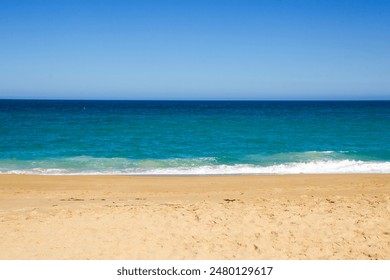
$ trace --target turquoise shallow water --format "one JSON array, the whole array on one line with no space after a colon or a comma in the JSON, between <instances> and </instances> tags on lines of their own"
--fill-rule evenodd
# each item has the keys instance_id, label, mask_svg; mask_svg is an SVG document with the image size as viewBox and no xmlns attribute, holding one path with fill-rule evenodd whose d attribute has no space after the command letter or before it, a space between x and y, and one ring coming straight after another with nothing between
<instances>
[{"instance_id":1,"label":"turquoise shallow water","mask_svg":"<svg viewBox=\"0 0 390 280\"><path fill-rule=\"evenodd\" d=\"M200 101L54 101L0 100L0 173L55 174L261 174L320 173L390 173L390 101L322 102Z\"/></svg>"}]
</instances>

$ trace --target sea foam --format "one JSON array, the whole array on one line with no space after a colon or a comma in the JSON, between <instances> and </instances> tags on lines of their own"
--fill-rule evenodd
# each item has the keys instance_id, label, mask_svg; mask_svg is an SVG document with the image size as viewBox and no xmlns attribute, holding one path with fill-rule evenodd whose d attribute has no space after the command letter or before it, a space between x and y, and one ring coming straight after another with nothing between
<instances>
[{"instance_id":1,"label":"sea foam","mask_svg":"<svg viewBox=\"0 0 390 280\"><path fill-rule=\"evenodd\" d=\"M351 160L317 160L306 162L295 162L265 166L261 166L252 164L235 164L231 165L223 164L205 165L193 164L161 167L165 164L161 164L159 168L151 162L149 164L130 167L93 168L92 166L83 169L77 168L32 168L5 170L3 167L0 171L1 174L31 174L54 175L214 175L275 174L347 174L370 173L390 173L390 162L378 162Z\"/></svg>"}]
</instances>

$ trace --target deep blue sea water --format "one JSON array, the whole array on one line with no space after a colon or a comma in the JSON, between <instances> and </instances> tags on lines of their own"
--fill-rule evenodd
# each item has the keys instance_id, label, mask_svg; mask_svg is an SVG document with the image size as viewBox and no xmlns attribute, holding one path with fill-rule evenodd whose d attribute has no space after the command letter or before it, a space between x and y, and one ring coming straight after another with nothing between
<instances>
[{"instance_id":1,"label":"deep blue sea water","mask_svg":"<svg viewBox=\"0 0 390 280\"><path fill-rule=\"evenodd\" d=\"M390 173L390 101L351 101L329 102L289 101L282 102L272 101L50 101L28 100L0 100L0 173L53 174L248 174L335 173Z\"/></svg>"}]
</instances>

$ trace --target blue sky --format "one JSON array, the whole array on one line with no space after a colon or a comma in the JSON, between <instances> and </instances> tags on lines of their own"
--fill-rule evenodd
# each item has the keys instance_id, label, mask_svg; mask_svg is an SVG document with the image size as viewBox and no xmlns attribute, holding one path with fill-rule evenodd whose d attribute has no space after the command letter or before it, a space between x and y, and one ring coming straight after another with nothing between
<instances>
[{"instance_id":1,"label":"blue sky","mask_svg":"<svg viewBox=\"0 0 390 280\"><path fill-rule=\"evenodd\" d=\"M390 99L390 1L331 0L325 1L242 0L152 1L146 0L112 1L48 1L30 0L6 1L0 0L0 98L61 98L102 99Z\"/></svg>"}]
</instances>

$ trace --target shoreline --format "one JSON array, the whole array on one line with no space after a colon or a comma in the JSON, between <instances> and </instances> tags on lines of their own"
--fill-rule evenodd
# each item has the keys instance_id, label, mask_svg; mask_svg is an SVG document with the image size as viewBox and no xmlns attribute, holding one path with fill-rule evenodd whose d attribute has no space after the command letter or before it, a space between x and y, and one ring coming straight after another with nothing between
<instances>
[{"instance_id":1,"label":"shoreline","mask_svg":"<svg viewBox=\"0 0 390 280\"><path fill-rule=\"evenodd\" d=\"M195 177L236 177L245 176L252 177L287 176L346 176L375 175L373 176L380 175L378 176L385 175L383 176L390 175L390 173L386 172L381 173L380 172L376 173L242 173L212 174L114 174L110 174L98 173L94 174L84 173L58 174L29 174L22 173L18 174L14 173L0 173L0 177L3 176L26 176L59 177L190 177L188 178Z\"/></svg>"},{"instance_id":2,"label":"shoreline","mask_svg":"<svg viewBox=\"0 0 390 280\"><path fill-rule=\"evenodd\" d=\"M8 175L0 174L0 248L0 259L390 259L390 174L333 174L255 175L154 176L104 175Z\"/></svg>"}]
</instances>

